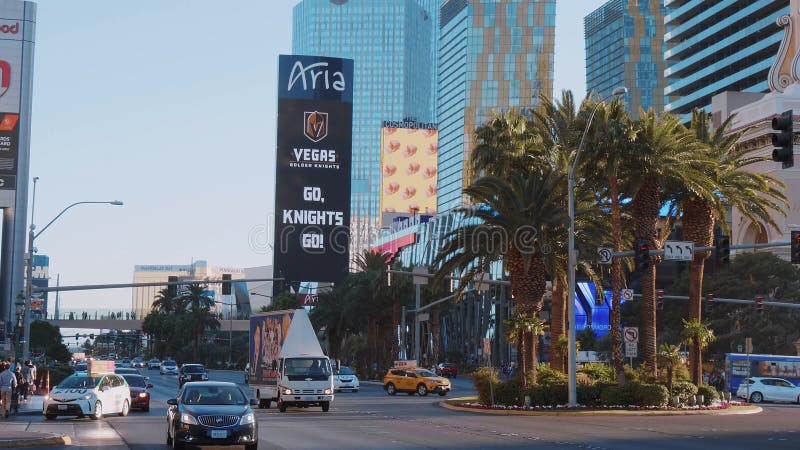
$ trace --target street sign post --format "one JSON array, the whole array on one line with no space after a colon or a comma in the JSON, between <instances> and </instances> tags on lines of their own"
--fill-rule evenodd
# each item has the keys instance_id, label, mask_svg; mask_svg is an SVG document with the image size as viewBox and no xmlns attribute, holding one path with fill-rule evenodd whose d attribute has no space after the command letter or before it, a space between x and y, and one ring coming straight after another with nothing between
<instances>
[{"instance_id":1,"label":"street sign post","mask_svg":"<svg viewBox=\"0 0 800 450\"><path fill-rule=\"evenodd\" d=\"M631 367L632 365L632 358L637 357L638 355L638 348L639 334L638 327L623 327L623 338L625 345L625 357L631 358Z\"/></svg>"},{"instance_id":2,"label":"street sign post","mask_svg":"<svg viewBox=\"0 0 800 450\"><path fill-rule=\"evenodd\" d=\"M638 344L634 342L626 342L625 345L625 357L631 358L631 359L636 357L638 356L637 351L637 346Z\"/></svg>"},{"instance_id":3,"label":"street sign post","mask_svg":"<svg viewBox=\"0 0 800 450\"><path fill-rule=\"evenodd\" d=\"M608 265L612 263L613 248L607 247L598 247L597 250L598 260L599 264Z\"/></svg>"},{"instance_id":4,"label":"street sign post","mask_svg":"<svg viewBox=\"0 0 800 450\"><path fill-rule=\"evenodd\" d=\"M690 241L666 241L664 245L664 260L691 261L693 260L694 243Z\"/></svg>"},{"instance_id":5,"label":"street sign post","mask_svg":"<svg viewBox=\"0 0 800 450\"><path fill-rule=\"evenodd\" d=\"M631 289L623 289L621 293L622 299L625 301L629 301L633 300L634 296L634 291Z\"/></svg>"}]
</instances>

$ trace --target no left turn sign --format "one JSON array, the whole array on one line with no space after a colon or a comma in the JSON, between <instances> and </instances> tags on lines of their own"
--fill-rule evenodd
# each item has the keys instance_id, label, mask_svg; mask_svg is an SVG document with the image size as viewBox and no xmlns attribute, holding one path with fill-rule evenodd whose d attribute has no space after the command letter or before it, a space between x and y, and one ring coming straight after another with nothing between
<instances>
[{"instance_id":1,"label":"no left turn sign","mask_svg":"<svg viewBox=\"0 0 800 450\"><path fill-rule=\"evenodd\" d=\"M625 342L632 343L638 343L639 336L638 327L624 327L624 338Z\"/></svg>"}]
</instances>

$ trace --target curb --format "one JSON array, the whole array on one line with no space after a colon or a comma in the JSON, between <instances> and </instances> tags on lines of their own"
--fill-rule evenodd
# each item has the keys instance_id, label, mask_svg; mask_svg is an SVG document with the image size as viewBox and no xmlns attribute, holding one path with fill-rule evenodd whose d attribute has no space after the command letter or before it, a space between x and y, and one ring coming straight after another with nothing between
<instances>
[{"instance_id":1,"label":"curb","mask_svg":"<svg viewBox=\"0 0 800 450\"><path fill-rule=\"evenodd\" d=\"M726 410L707 410L685 411L629 411L625 410L597 411L533 411L483 409L464 407L450 404L445 401L441 401L438 406L452 411L465 412L479 414L502 415L539 416L572 416L577 417L584 416L674 416L697 415L737 415L758 414L764 410L760 407L743 407L748 409Z\"/></svg>"},{"instance_id":2,"label":"curb","mask_svg":"<svg viewBox=\"0 0 800 450\"><path fill-rule=\"evenodd\" d=\"M0 437L0 448L19 448L34 447L47 446L68 445L72 444L71 438L67 435L47 435L43 433L35 433L43 435L42 437L21 438L16 440L4 440Z\"/></svg>"}]
</instances>

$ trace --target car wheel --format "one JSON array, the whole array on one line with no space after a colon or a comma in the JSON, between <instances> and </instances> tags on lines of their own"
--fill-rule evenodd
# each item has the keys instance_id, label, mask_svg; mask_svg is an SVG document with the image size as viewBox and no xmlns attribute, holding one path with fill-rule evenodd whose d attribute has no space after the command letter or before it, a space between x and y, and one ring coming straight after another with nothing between
<instances>
[{"instance_id":1,"label":"car wheel","mask_svg":"<svg viewBox=\"0 0 800 450\"><path fill-rule=\"evenodd\" d=\"M416 392L421 396L426 396L428 393L427 387L424 384L420 383L417 387L417 388Z\"/></svg>"},{"instance_id":2,"label":"car wheel","mask_svg":"<svg viewBox=\"0 0 800 450\"><path fill-rule=\"evenodd\" d=\"M125 400L123 404L122 409L119 413L119 416L123 417L127 416L130 410L130 408L128 400Z\"/></svg>"},{"instance_id":3,"label":"car wheel","mask_svg":"<svg viewBox=\"0 0 800 450\"><path fill-rule=\"evenodd\" d=\"M183 449L185 448L185 444L176 439L176 434L173 429L173 436L171 440L172 442L172 448L177 450L179 449Z\"/></svg>"},{"instance_id":4,"label":"car wheel","mask_svg":"<svg viewBox=\"0 0 800 450\"><path fill-rule=\"evenodd\" d=\"M444 391L440 392L437 394L440 396L445 396L446 394L446 392Z\"/></svg>"},{"instance_id":5,"label":"car wheel","mask_svg":"<svg viewBox=\"0 0 800 450\"><path fill-rule=\"evenodd\" d=\"M797 404L800 404L800 396L798 396L797 400Z\"/></svg>"},{"instance_id":6,"label":"car wheel","mask_svg":"<svg viewBox=\"0 0 800 450\"><path fill-rule=\"evenodd\" d=\"M330 408L330 402L329 402L325 401L327 402L322 402L321 406L323 412L328 412Z\"/></svg>"},{"instance_id":7,"label":"car wheel","mask_svg":"<svg viewBox=\"0 0 800 450\"><path fill-rule=\"evenodd\" d=\"M763 400L763 395L759 392L754 392L750 397L750 402L753 403L761 403Z\"/></svg>"},{"instance_id":8,"label":"car wheel","mask_svg":"<svg viewBox=\"0 0 800 450\"><path fill-rule=\"evenodd\" d=\"M52 420L56 419L56 415L50 414L46 414L45 416L46 420Z\"/></svg>"},{"instance_id":9,"label":"car wheel","mask_svg":"<svg viewBox=\"0 0 800 450\"><path fill-rule=\"evenodd\" d=\"M388 395L393 396L397 393L395 385L392 383L388 383L386 386L386 390L388 394Z\"/></svg>"},{"instance_id":10,"label":"car wheel","mask_svg":"<svg viewBox=\"0 0 800 450\"><path fill-rule=\"evenodd\" d=\"M287 407L286 403L282 402L280 402L278 403L279 407L279 411L282 413L285 413L287 409Z\"/></svg>"},{"instance_id":11,"label":"car wheel","mask_svg":"<svg viewBox=\"0 0 800 450\"><path fill-rule=\"evenodd\" d=\"M97 420L102 418L103 416L102 407L102 403L98 400L95 405L95 409L94 414L90 415L92 420Z\"/></svg>"},{"instance_id":12,"label":"car wheel","mask_svg":"<svg viewBox=\"0 0 800 450\"><path fill-rule=\"evenodd\" d=\"M269 409L271 406L271 400L265 400L264 407L265 409Z\"/></svg>"}]
</instances>

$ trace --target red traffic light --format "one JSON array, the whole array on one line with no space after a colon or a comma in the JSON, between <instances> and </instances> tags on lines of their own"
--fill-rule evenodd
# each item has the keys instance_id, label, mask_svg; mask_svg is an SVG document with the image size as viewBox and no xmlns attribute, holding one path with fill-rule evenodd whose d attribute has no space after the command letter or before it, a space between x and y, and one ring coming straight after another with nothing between
<instances>
[{"instance_id":1,"label":"red traffic light","mask_svg":"<svg viewBox=\"0 0 800 450\"><path fill-rule=\"evenodd\" d=\"M714 295L711 293L710 293L706 295L707 301L712 302L714 301Z\"/></svg>"},{"instance_id":2,"label":"red traffic light","mask_svg":"<svg viewBox=\"0 0 800 450\"><path fill-rule=\"evenodd\" d=\"M662 290L658 290L657 293L657 295L659 299L663 299L664 293L664 291Z\"/></svg>"}]
</instances>

